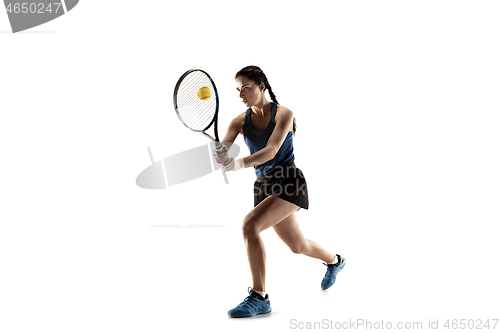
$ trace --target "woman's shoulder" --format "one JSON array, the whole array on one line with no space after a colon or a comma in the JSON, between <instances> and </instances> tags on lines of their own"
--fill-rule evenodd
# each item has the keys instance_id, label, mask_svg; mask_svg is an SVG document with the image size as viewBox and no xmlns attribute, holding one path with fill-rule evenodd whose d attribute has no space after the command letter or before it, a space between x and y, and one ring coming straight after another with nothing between
<instances>
[{"instance_id":1,"label":"woman's shoulder","mask_svg":"<svg viewBox=\"0 0 500 333\"><path fill-rule=\"evenodd\" d=\"M284 106L278 104L276 113L276 117L288 117L293 116L293 112L288 108Z\"/></svg>"},{"instance_id":2,"label":"woman's shoulder","mask_svg":"<svg viewBox=\"0 0 500 333\"><path fill-rule=\"evenodd\" d=\"M245 119L245 118L247 111L246 109L245 111L239 114L235 119Z\"/></svg>"},{"instance_id":3,"label":"woman's shoulder","mask_svg":"<svg viewBox=\"0 0 500 333\"><path fill-rule=\"evenodd\" d=\"M289 109L288 108L281 105L278 105L277 112L276 110L275 123L277 124L281 122L288 123L288 122L292 122L290 125L289 131L293 131L293 118L294 120L293 112Z\"/></svg>"},{"instance_id":4,"label":"woman's shoulder","mask_svg":"<svg viewBox=\"0 0 500 333\"><path fill-rule=\"evenodd\" d=\"M243 123L245 120L246 115L246 111L239 114L239 115L232 120L232 122L239 123Z\"/></svg>"},{"instance_id":5,"label":"woman's shoulder","mask_svg":"<svg viewBox=\"0 0 500 333\"><path fill-rule=\"evenodd\" d=\"M243 135L243 127L245 120L246 115L246 111L241 113L231 121L231 125L235 127L241 135L242 133Z\"/></svg>"}]
</instances>

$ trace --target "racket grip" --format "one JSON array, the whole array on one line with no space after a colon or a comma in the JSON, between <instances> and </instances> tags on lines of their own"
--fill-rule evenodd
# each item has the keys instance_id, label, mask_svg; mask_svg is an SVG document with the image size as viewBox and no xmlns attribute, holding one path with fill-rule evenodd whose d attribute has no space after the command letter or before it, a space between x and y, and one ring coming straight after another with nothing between
<instances>
[{"instance_id":1,"label":"racket grip","mask_svg":"<svg viewBox=\"0 0 500 333\"><path fill-rule=\"evenodd\" d=\"M216 146L216 150L219 152L223 150L222 149L224 146L219 142L215 141ZM229 184L226 173L224 170L224 168L221 168L222 173L224 178L225 183L228 184Z\"/></svg>"},{"instance_id":2,"label":"racket grip","mask_svg":"<svg viewBox=\"0 0 500 333\"><path fill-rule=\"evenodd\" d=\"M215 149L218 155L226 153L227 155L228 150L226 146L221 143L218 143L218 146L217 143L216 141L216 149Z\"/></svg>"}]
</instances>

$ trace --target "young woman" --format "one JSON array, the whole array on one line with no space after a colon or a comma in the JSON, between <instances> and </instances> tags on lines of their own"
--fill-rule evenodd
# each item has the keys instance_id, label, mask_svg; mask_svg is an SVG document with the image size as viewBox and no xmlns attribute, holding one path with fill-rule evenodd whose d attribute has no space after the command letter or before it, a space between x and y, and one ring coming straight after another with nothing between
<instances>
[{"instance_id":1,"label":"young woman","mask_svg":"<svg viewBox=\"0 0 500 333\"><path fill-rule=\"evenodd\" d=\"M294 165L293 138L296 128L295 119L291 110L279 104L263 71L258 66L249 66L240 70L235 76L236 88L247 110L232 120L223 141L224 149L220 152L214 151L214 156L218 163L222 164L226 172L254 166L257 177L254 186L254 208L243 218L242 231L253 281L253 288L248 288L249 295L236 307L228 311L230 317L247 317L271 312L269 297L265 292L265 263L266 257L264 245L260 236L261 232L272 226L277 234L294 253L301 254L323 260L328 269L321 283L321 289L328 289L335 281L337 273L344 267L345 259L327 251L319 244L303 236L294 213L301 208L308 209L307 185L303 173ZM242 134L252 155L238 159L228 158L227 151L235 140L238 134ZM273 102L268 101L265 96L266 88Z\"/></svg>"}]
</instances>

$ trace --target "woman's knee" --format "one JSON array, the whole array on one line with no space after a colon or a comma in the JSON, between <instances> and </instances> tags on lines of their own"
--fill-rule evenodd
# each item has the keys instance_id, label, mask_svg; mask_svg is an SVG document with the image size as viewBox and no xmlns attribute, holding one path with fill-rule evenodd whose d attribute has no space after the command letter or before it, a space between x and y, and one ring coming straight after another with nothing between
<instances>
[{"instance_id":1,"label":"woman's knee","mask_svg":"<svg viewBox=\"0 0 500 333\"><path fill-rule=\"evenodd\" d=\"M289 245L290 250L295 254L300 254L304 253L304 251L306 246L307 245L302 243L299 243L295 244Z\"/></svg>"},{"instance_id":2,"label":"woman's knee","mask_svg":"<svg viewBox=\"0 0 500 333\"><path fill-rule=\"evenodd\" d=\"M246 238L257 236L260 232L257 227L257 220L254 213L249 213L244 217L242 225L242 229L243 237Z\"/></svg>"}]
</instances>

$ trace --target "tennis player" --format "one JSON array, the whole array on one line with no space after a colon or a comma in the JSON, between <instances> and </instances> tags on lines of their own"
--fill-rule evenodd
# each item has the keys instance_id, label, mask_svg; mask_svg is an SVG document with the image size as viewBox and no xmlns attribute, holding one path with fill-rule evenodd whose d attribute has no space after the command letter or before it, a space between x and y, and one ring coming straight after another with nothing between
<instances>
[{"instance_id":1,"label":"tennis player","mask_svg":"<svg viewBox=\"0 0 500 333\"><path fill-rule=\"evenodd\" d=\"M296 123L292 111L278 103L265 74L258 66L246 66L235 75L236 88L243 103L248 109L232 120L223 141L224 146L222 152L213 151L217 162L223 165L225 172L234 171L248 167L254 167L257 178L254 184L254 208L243 218L242 231L253 281L253 287L248 287L249 295L236 307L228 311L230 317L247 317L272 312L269 296L265 291L265 263L266 259L265 248L259 233L272 226L277 234L293 253L304 255L322 260L328 268L321 282L321 289L328 289L335 283L337 273L345 266L345 259L339 255L332 254L315 241L304 238L294 213L301 208L308 209L308 195L306 181L302 172L294 163L293 140L296 129ZM229 158L226 153L238 135L242 134L252 155L238 159ZM273 102L268 101L264 95L266 88Z\"/></svg>"}]
</instances>

